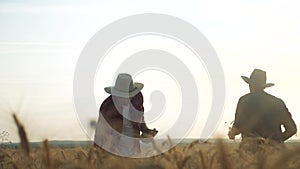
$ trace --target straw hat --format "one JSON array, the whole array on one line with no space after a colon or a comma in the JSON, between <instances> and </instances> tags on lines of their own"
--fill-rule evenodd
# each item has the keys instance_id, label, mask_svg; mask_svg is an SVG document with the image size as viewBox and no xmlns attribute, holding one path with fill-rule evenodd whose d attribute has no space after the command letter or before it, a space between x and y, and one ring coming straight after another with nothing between
<instances>
[{"instance_id":1,"label":"straw hat","mask_svg":"<svg viewBox=\"0 0 300 169\"><path fill-rule=\"evenodd\" d=\"M131 75L130 75L126 73L120 73L117 78L114 86L109 87L105 87L104 89L106 92L115 96L124 97L126 98L135 96L137 94L141 91L144 86L142 83L136 83L138 82L133 83L133 79L132 79Z\"/></svg>"}]
</instances>

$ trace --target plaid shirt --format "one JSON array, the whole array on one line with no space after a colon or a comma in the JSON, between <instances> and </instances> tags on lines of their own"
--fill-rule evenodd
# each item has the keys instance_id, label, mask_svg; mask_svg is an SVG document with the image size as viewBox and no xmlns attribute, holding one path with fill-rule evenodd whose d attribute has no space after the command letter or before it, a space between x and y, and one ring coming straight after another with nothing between
<instances>
[{"instance_id":1,"label":"plaid shirt","mask_svg":"<svg viewBox=\"0 0 300 169\"><path fill-rule=\"evenodd\" d=\"M120 133L122 133L123 123L123 117L121 113L117 110L116 106L113 101L111 94L109 97L105 99L101 106L99 111L99 115L95 135L94 142L96 146L106 147L110 151L117 152L116 148L118 147L120 137ZM132 123L134 129L132 134L138 138L140 136L140 132L146 132L149 130L146 125L144 121L144 113L143 100L143 96L141 92L140 92L131 99L131 104L134 106L129 108L130 115L133 121L129 121ZM135 151L138 152L140 151L140 145L138 140L136 140L135 147ZM117 109L122 110L122 107Z\"/></svg>"}]
</instances>

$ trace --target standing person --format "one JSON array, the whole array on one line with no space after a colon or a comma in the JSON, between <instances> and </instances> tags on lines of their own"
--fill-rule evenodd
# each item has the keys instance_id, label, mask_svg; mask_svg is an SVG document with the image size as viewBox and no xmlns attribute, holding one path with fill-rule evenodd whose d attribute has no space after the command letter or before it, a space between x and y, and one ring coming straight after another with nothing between
<instances>
[{"instance_id":1,"label":"standing person","mask_svg":"<svg viewBox=\"0 0 300 169\"><path fill-rule=\"evenodd\" d=\"M141 92L144 85L141 83L133 83L132 77L128 74L123 73L118 75L114 86L110 87L106 87L104 90L111 95L107 98L104 101L101 105L99 112L98 123L97 121L94 143L95 147L101 147L111 152L116 154L120 154L126 156L130 156L135 155L140 153L140 147L139 138L148 137L153 137L159 132L155 129L149 129L145 123L144 118L143 96Z\"/></svg>"},{"instance_id":2,"label":"standing person","mask_svg":"<svg viewBox=\"0 0 300 169\"><path fill-rule=\"evenodd\" d=\"M251 137L260 137L273 140L279 143L282 143L296 133L297 129L294 121L284 102L280 99L265 92L264 90L266 87L270 87L275 84L270 83L266 83L266 72L259 69L255 69L249 78L242 75L242 79L249 84L250 92L240 98L237 107L235 116L235 120L232 128L229 132L228 135L230 139L234 139L236 134L237 135L241 133L243 139ZM281 128L282 124L285 129L284 133Z\"/></svg>"}]
</instances>

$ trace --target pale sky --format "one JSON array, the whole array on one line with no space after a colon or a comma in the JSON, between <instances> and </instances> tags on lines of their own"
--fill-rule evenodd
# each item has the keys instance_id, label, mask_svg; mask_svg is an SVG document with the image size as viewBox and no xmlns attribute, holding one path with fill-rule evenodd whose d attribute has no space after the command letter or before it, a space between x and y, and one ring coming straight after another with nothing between
<instances>
[{"instance_id":1,"label":"pale sky","mask_svg":"<svg viewBox=\"0 0 300 169\"><path fill-rule=\"evenodd\" d=\"M108 24L127 16L143 13L159 13L172 15L187 21L199 29L210 42L216 51L223 67L226 83L226 100L223 115L213 137L226 137L227 129L225 122L231 122L234 118L235 108L239 97L248 92L248 87L239 76L244 75L248 77L254 68L259 68L267 71L268 82L275 83L274 87L269 88L265 91L283 99L292 114L297 125L300 126L300 109L298 99L300 92L300 82L297 77L300 72L299 63L300 47L300 4L297 0L289 1L263 1L235 0L223 1L219 0L205 1L134 1L125 0L121 1L90 2L80 1L45 1L41 2L29 1L0 1L0 132L4 130L10 133L9 140L18 141L17 132L10 113L15 112L23 123L31 140L39 140L47 138L51 140L79 140L88 139L80 126L73 103L73 75L76 63L81 51L87 42L95 33ZM174 53L188 65L193 73L198 84L199 93L202 98L211 98L211 88L209 80L204 68L201 64L185 59L191 53L178 43L166 38L146 36L129 40L117 47L107 56L108 60L105 64L101 65L95 78L95 98L99 105L108 95L103 91L103 87L111 85L114 71L119 64L110 65L110 59L118 60L121 54L128 55L135 50L144 50L150 48L158 48ZM149 126L157 128L162 133L171 127L176 117L176 111L180 105L180 94L171 78L166 75L156 71L149 71L136 76L135 80L144 83L145 107L146 111L151 108L150 93L157 89L165 91L167 102L165 113L154 122L149 122ZM206 105L198 109L201 114L189 136L195 138L199 137L202 126L209 111L210 99L199 100Z\"/></svg>"}]
</instances>

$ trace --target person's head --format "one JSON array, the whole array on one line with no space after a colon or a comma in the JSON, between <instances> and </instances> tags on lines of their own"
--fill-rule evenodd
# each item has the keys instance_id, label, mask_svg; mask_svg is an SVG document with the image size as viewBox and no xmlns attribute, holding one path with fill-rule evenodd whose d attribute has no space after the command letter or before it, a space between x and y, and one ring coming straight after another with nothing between
<instances>
[{"instance_id":1,"label":"person's head","mask_svg":"<svg viewBox=\"0 0 300 169\"><path fill-rule=\"evenodd\" d=\"M113 99L115 103L115 104L122 105L128 105L130 102L132 98L132 97L127 98L129 97L124 97L116 96L112 95Z\"/></svg>"},{"instance_id":2,"label":"person's head","mask_svg":"<svg viewBox=\"0 0 300 169\"><path fill-rule=\"evenodd\" d=\"M251 93L255 92L259 92L264 91L265 87L254 85L250 85L249 83L249 88Z\"/></svg>"},{"instance_id":3,"label":"person's head","mask_svg":"<svg viewBox=\"0 0 300 169\"><path fill-rule=\"evenodd\" d=\"M242 76L242 78L245 82L249 84L250 93L251 92L256 92L265 91L263 90L267 87L270 87L274 85L275 84L270 83L266 83L266 72L262 70L258 69L253 69L255 70L251 73L250 78L246 77L247 76Z\"/></svg>"}]
</instances>

